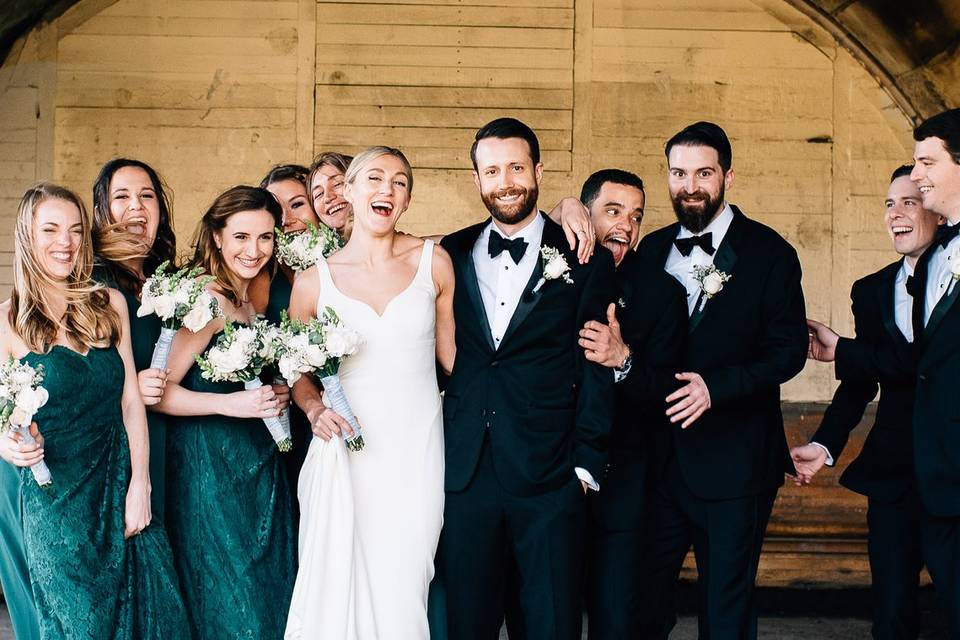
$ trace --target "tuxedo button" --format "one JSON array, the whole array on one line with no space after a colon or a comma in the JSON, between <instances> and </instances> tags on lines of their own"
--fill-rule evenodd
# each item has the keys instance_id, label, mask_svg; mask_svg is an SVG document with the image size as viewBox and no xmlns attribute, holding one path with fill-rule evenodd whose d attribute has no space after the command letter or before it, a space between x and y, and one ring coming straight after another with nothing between
<instances>
[{"instance_id":1,"label":"tuxedo button","mask_svg":"<svg viewBox=\"0 0 960 640\"><path fill-rule=\"evenodd\" d=\"M926 376L923 374L919 374L917 378L921 381L926 381Z\"/></svg>"},{"instance_id":2,"label":"tuxedo button","mask_svg":"<svg viewBox=\"0 0 960 640\"><path fill-rule=\"evenodd\" d=\"M491 368L492 367L497 367L499 364L500 363L496 360L495 360L490 363Z\"/></svg>"}]
</instances>

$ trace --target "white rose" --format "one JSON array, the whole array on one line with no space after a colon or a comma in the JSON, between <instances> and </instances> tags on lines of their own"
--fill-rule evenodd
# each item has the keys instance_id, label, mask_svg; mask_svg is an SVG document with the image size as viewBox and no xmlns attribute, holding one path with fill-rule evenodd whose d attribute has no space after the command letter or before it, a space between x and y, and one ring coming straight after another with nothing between
<instances>
[{"instance_id":1,"label":"white rose","mask_svg":"<svg viewBox=\"0 0 960 640\"><path fill-rule=\"evenodd\" d=\"M169 294L162 294L153 300L153 304L155 312L162 320L168 320L173 317L175 310L176 304L173 296Z\"/></svg>"},{"instance_id":2,"label":"white rose","mask_svg":"<svg viewBox=\"0 0 960 640\"><path fill-rule=\"evenodd\" d=\"M191 331L195 333L199 331L209 323L212 319L213 315L210 309L209 305L202 305L196 304L183 319L183 325Z\"/></svg>"},{"instance_id":3,"label":"white rose","mask_svg":"<svg viewBox=\"0 0 960 640\"><path fill-rule=\"evenodd\" d=\"M20 368L16 368L12 374L11 379L15 387L30 386L33 380L34 373L26 369Z\"/></svg>"},{"instance_id":4,"label":"white rose","mask_svg":"<svg viewBox=\"0 0 960 640\"><path fill-rule=\"evenodd\" d=\"M174 300L177 305L186 305L190 303L190 299L195 282L187 279L180 282L174 294Z\"/></svg>"},{"instance_id":5,"label":"white rose","mask_svg":"<svg viewBox=\"0 0 960 640\"><path fill-rule=\"evenodd\" d=\"M296 359L289 355L285 355L278 359L278 367L281 377L286 380L288 385L292 386L299 378L301 374L296 365Z\"/></svg>"},{"instance_id":6,"label":"white rose","mask_svg":"<svg viewBox=\"0 0 960 640\"><path fill-rule=\"evenodd\" d=\"M705 293L711 296L722 290L723 286L723 280L717 272L711 272L704 277L702 281L702 286Z\"/></svg>"},{"instance_id":7,"label":"white rose","mask_svg":"<svg viewBox=\"0 0 960 640\"><path fill-rule=\"evenodd\" d=\"M31 416L37 411L42 404L40 395L32 387L24 387L17 395L15 402L15 406L23 410Z\"/></svg>"},{"instance_id":8,"label":"white rose","mask_svg":"<svg viewBox=\"0 0 960 640\"><path fill-rule=\"evenodd\" d=\"M960 278L960 255L956 255L950 262L950 268L952 275L956 278Z\"/></svg>"},{"instance_id":9,"label":"white rose","mask_svg":"<svg viewBox=\"0 0 960 640\"><path fill-rule=\"evenodd\" d=\"M142 295L141 304L137 311L137 317L143 317L155 313L154 303L154 299L145 289Z\"/></svg>"},{"instance_id":10,"label":"white rose","mask_svg":"<svg viewBox=\"0 0 960 640\"><path fill-rule=\"evenodd\" d=\"M10 424L16 427L25 427L29 425L33 415L19 407L15 407L10 416Z\"/></svg>"},{"instance_id":11,"label":"white rose","mask_svg":"<svg viewBox=\"0 0 960 640\"><path fill-rule=\"evenodd\" d=\"M49 398L49 394L47 390L43 387L38 387L36 390L39 400L39 407L43 407L47 402Z\"/></svg>"},{"instance_id":12,"label":"white rose","mask_svg":"<svg viewBox=\"0 0 960 640\"><path fill-rule=\"evenodd\" d=\"M359 336L355 332L345 328L339 327L335 327L327 330L325 344L327 353L332 357L341 357L354 354L359 344Z\"/></svg>"},{"instance_id":13,"label":"white rose","mask_svg":"<svg viewBox=\"0 0 960 640\"><path fill-rule=\"evenodd\" d=\"M307 363L313 368L319 368L325 366L328 357L320 345L308 345L303 351L303 356Z\"/></svg>"},{"instance_id":14,"label":"white rose","mask_svg":"<svg viewBox=\"0 0 960 640\"><path fill-rule=\"evenodd\" d=\"M255 330L251 327L239 327L234 334L234 345L243 345L245 347L250 345L256 340L257 334Z\"/></svg>"},{"instance_id":15,"label":"white rose","mask_svg":"<svg viewBox=\"0 0 960 640\"><path fill-rule=\"evenodd\" d=\"M216 349L212 349L209 354L209 360L219 374L229 374L243 368L246 363L246 358L241 350L237 350L232 347L226 350Z\"/></svg>"},{"instance_id":16,"label":"white rose","mask_svg":"<svg viewBox=\"0 0 960 640\"><path fill-rule=\"evenodd\" d=\"M544 269L544 276L548 279L556 279L561 277L569 268L565 259L563 256L558 256L550 260L549 260Z\"/></svg>"}]
</instances>

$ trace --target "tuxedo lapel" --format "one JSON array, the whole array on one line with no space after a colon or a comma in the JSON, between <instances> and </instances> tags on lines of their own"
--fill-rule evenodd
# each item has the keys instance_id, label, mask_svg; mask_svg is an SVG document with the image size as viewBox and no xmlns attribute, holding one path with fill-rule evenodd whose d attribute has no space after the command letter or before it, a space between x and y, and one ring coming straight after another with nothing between
<instances>
[{"instance_id":1,"label":"tuxedo lapel","mask_svg":"<svg viewBox=\"0 0 960 640\"><path fill-rule=\"evenodd\" d=\"M901 266L902 260L892 264L892 268L888 267L888 271L881 280L877 291L881 318L884 327L895 341L902 342L907 340L896 324L895 315L895 296L896 276Z\"/></svg>"},{"instance_id":2,"label":"tuxedo lapel","mask_svg":"<svg viewBox=\"0 0 960 640\"><path fill-rule=\"evenodd\" d=\"M477 225L476 231L464 235L462 244L459 248L458 254L455 258L459 263L459 270L463 275L465 293L480 321L476 326L480 329L487 344L493 352L497 349L493 341L489 323L482 300L476 268L473 258L473 248L486 224Z\"/></svg>"},{"instance_id":3,"label":"tuxedo lapel","mask_svg":"<svg viewBox=\"0 0 960 640\"><path fill-rule=\"evenodd\" d=\"M735 207L731 206L734 217L724 237L716 251L713 262L715 268L720 271L732 276L737 259L737 255L734 246L737 241L737 235L740 231L743 214ZM693 333L711 307L711 299L705 299L703 304L697 304L690 318L689 333ZM715 295L722 295L722 291ZM701 296L706 296L701 291Z\"/></svg>"},{"instance_id":4,"label":"tuxedo lapel","mask_svg":"<svg viewBox=\"0 0 960 640\"><path fill-rule=\"evenodd\" d=\"M949 292L940 299L934 308L932 313L923 333L924 340L929 341L933 335L936 329L948 311L950 310L960 293L960 281L952 280Z\"/></svg>"}]
</instances>

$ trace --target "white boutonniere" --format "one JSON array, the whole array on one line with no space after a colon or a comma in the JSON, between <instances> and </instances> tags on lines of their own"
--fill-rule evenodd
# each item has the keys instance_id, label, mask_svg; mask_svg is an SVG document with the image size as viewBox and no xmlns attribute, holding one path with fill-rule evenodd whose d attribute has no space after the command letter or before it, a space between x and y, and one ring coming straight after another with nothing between
<instances>
[{"instance_id":1,"label":"white boutonniere","mask_svg":"<svg viewBox=\"0 0 960 640\"><path fill-rule=\"evenodd\" d=\"M542 268L543 274L531 292L537 293L544 284L548 281L562 278L568 284L573 284L573 280L570 276L570 269L566 260L559 250L555 248L547 246L542 246L540 250L541 254Z\"/></svg>"},{"instance_id":2,"label":"white boutonniere","mask_svg":"<svg viewBox=\"0 0 960 640\"><path fill-rule=\"evenodd\" d=\"M719 293L723 288L725 283L729 281L732 277L724 272L720 271L712 264L696 266L693 269L693 274L695 279L699 284L703 296L700 306L701 312L707 301Z\"/></svg>"},{"instance_id":3,"label":"white boutonniere","mask_svg":"<svg viewBox=\"0 0 960 640\"><path fill-rule=\"evenodd\" d=\"M620 297L617 302L617 306L622 309L626 308L627 304L625 299L622 297Z\"/></svg>"}]
</instances>

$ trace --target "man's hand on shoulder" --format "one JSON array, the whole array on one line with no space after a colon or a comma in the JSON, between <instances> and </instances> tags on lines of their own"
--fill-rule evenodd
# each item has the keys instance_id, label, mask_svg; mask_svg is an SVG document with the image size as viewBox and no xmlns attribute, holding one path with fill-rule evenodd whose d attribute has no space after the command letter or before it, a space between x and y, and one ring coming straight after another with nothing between
<instances>
[{"instance_id":1,"label":"man's hand on shoulder","mask_svg":"<svg viewBox=\"0 0 960 640\"><path fill-rule=\"evenodd\" d=\"M808 353L808 358L823 362L831 362L835 360L836 348L839 341L839 335L829 327L817 321L807 318L807 322L809 338Z\"/></svg>"},{"instance_id":2,"label":"man's hand on shoulder","mask_svg":"<svg viewBox=\"0 0 960 640\"><path fill-rule=\"evenodd\" d=\"M703 413L711 407L710 393L701 375L693 372L675 373L675 379L688 383L668 396L665 401L669 404L674 403L667 409L666 414L670 419L671 423L676 423L682 421L681 428L685 429L695 422Z\"/></svg>"}]
</instances>

